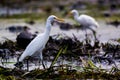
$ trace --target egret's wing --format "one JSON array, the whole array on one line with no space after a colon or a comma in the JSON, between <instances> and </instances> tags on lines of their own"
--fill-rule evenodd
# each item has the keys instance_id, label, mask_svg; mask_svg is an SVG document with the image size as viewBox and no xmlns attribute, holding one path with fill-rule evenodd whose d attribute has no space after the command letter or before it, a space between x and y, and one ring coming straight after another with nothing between
<instances>
[{"instance_id":1,"label":"egret's wing","mask_svg":"<svg viewBox=\"0 0 120 80\"><path fill-rule=\"evenodd\" d=\"M84 25L88 25L86 26L92 25L96 27L98 27L98 23L97 22L93 17L86 15L83 14L79 16L79 22Z\"/></svg>"},{"instance_id":2,"label":"egret's wing","mask_svg":"<svg viewBox=\"0 0 120 80\"><path fill-rule=\"evenodd\" d=\"M29 44L26 48L22 55L20 56L19 61L21 61L27 56L31 56L32 55L37 51L41 49L42 49L43 45L43 41L42 43L43 39L43 34L41 34L39 35L30 42Z\"/></svg>"}]
</instances>

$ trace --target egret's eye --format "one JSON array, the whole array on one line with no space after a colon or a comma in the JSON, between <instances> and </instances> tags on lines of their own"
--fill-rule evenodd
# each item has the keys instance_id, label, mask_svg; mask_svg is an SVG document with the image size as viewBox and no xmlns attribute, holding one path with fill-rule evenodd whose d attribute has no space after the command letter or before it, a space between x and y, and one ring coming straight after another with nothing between
<instances>
[{"instance_id":1,"label":"egret's eye","mask_svg":"<svg viewBox=\"0 0 120 80\"><path fill-rule=\"evenodd\" d=\"M54 22L54 21L52 21L51 23L53 26Z\"/></svg>"},{"instance_id":2,"label":"egret's eye","mask_svg":"<svg viewBox=\"0 0 120 80\"><path fill-rule=\"evenodd\" d=\"M54 19L56 18L55 16Z\"/></svg>"}]
</instances>

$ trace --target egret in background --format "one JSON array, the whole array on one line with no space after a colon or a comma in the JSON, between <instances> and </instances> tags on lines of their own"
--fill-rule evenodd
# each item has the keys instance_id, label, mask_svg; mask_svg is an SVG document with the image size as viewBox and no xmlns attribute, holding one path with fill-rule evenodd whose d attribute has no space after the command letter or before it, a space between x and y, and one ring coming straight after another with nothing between
<instances>
[{"instance_id":1,"label":"egret in background","mask_svg":"<svg viewBox=\"0 0 120 80\"><path fill-rule=\"evenodd\" d=\"M97 22L93 17L83 14L79 16L79 14L77 10L72 10L72 12L71 10L69 14L72 14L73 15L75 20L84 28L82 29L90 29L92 31L96 41L97 38L96 37L96 28L99 27L98 23ZM86 33L86 38L87 36L87 31Z\"/></svg>"},{"instance_id":2,"label":"egret in background","mask_svg":"<svg viewBox=\"0 0 120 80\"><path fill-rule=\"evenodd\" d=\"M36 55L39 56L40 59L43 65L43 61L42 50L44 49L47 42L49 38L50 33L52 24L54 21L62 21L63 23L64 20L57 17L53 15L52 15L50 16L49 16L46 22L46 28L44 32L44 33L37 35L28 45L23 53L20 57L18 61L15 65L17 67L22 67L23 65L22 64L23 60L27 57Z\"/></svg>"}]
</instances>

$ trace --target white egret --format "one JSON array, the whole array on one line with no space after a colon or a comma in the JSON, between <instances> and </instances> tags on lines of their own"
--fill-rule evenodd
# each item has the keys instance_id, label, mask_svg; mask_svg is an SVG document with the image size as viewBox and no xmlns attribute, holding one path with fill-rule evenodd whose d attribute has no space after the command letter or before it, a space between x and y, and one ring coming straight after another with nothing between
<instances>
[{"instance_id":1,"label":"white egret","mask_svg":"<svg viewBox=\"0 0 120 80\"><path fill-rule=\"evenodd\" d=\"M69 14L72 14L73 15L75 20L85 29L90 29L93 33L96 40L96 28L99 27L98 23L97 22L93 17L83 14L79 16L79 14L77 10L72 10L72 12L71 10Z\"/></svg>"},{"instance_id":2,"label":"white egret","mask_svg":"<svg viewBox=\"0 0 120 80\"><path fill-rule=\"evenodd\" d=\"M51 29L52 23L54 20L60 21L64 21L64 20L57 17L53 15L52 15L50 16L49 16L46 22L46 28L44 32L45 33L40 34L33 39L28 45L23 53L20 57L18 61L15 65L17 67L22 67L22 61L28 56L32 56L36 55L39 56L43 64L43 60L42 51L44 48L49 38L50 33Z\"/></svg>"}]
</instances>

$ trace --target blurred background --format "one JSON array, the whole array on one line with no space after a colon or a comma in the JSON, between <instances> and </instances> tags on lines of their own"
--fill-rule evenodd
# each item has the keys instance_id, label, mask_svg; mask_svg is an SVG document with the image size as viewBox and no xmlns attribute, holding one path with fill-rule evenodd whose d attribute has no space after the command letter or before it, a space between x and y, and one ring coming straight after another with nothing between
<instances>
[{"instance_id":1,"label":"blurred background","mask_svg":"<svg viewBox=\"0 0 120 80\"><path fill-rule=\"evenodd\" d=\"M0 39L1 41L5 39L6 38L13 40L14 40L16 39L16 35L21 31L21 26L28 25L26 26L30 27L32 32L35 33L36 31L41 33L42 32L44 31L45 21L48 16L52 14L57 15L55 16L61 17L65 19L67 23L76 24L76 23L73 18L74 17L68 17L67 15L69 11L73 9L77 9L78 10L80 14L86 14L91 16L95 18L98 22L100 26L100 28L98 28L98 37L103 40L104 38L104 41L109 39L113 39L118 38L120 37L119 29L120 29L118 26L119 26L120 16L120 0L0 0L0 33L3 33L1 34L0 35ZM62 31L62 30L55 27L52 29L51 34L56 34L59 32L65 33L71 36L72 36L73 32L78 37L84 37L82 32L79 31L79 35L76 30ZM12 28L14 27L14 32L13 29L11 32L11 26ZM15 31L16 27L17 25L17 31ZM101 35L101 34L103 34L102 38ZM108 35L110 36L107 36Z\"/></svg>"},{"instance_id":2,"label":"blurred background","mask_svg":"<svg viewBox=\"0 0 120 80\"><path fill-rule=\"evenodd\" d=\"M81 13L85 13L95 17L110 16L120 16L120 9L119 11L120 5L120 0L64 0L66 1L62 0L8 0L10 1L6 0L0 0L0 17L5 18L5 17L8 18L39 18L43 17L44 14L45 16L50 14L54 14L53 13L58 15L65 16L65 15L69 10L74 9L80 10Z\"/></svg>"}]
</instances>

